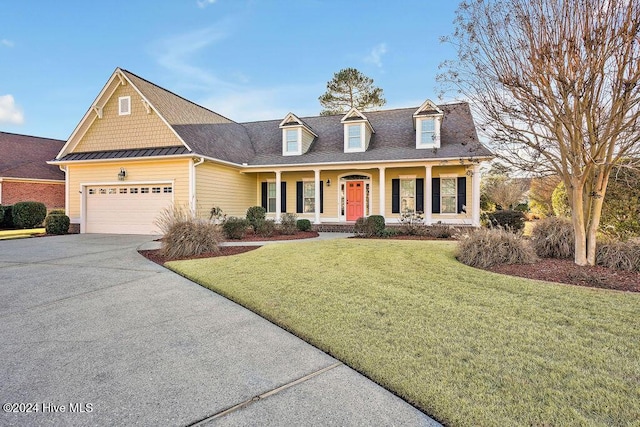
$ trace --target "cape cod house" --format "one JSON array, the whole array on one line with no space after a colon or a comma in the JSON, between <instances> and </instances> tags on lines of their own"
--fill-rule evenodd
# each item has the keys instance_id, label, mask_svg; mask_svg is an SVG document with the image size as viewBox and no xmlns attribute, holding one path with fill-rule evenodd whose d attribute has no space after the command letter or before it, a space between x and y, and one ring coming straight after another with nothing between
<instances>
[{"instance_id":1,"label":"cape cod house","mask_svg":"<svg viewBox=\"0 0 640 427\"><path fill-rule=\"evenodd\" d=\"M480 164L493 155L479 142L469 107L466 103L437 105L428 100L418 107L368 112L353 109L344 115L299 117L292 112L277 120L238 123L200 106L123 69L117 68L52 163L66 170L66 208L73 224L78 224L82 233L156 233L155 219L162 209L172 204L189 205L205 218L215 205L228 215L244 216L248 207L261 204L276 221L285 211L308 219L318 227L353 223L357 218L374 214L384 216L388 223L397 222L402 211L422 211L427 224L442 223L478 226L480 210Z\"/></svg>"}]
</instances>

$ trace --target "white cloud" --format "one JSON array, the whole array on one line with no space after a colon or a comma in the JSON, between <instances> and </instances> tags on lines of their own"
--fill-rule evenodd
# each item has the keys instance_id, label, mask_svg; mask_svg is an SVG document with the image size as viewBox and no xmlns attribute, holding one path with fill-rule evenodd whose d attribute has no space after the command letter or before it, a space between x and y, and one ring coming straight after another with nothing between
<instances>
[{"instance_id":1,"label":"white cloud","mask_svg":"<svg viewBox=\"0 0 640 427\"><path fill-rule=\"evenodd\" d=\"M6 39L0 39L0 44L6 47L10 47L8 48L14 47L15 43L13 41Z\"/></svg>"},{"instance_id":2,"label":"white cloud","mask_svg":"<svg viewBox=\"0 0 640 427\"><path fill-rule=\"evenodd\" d=\"M364 59L365 62L374 64L378 67L382 67L382 56L387 53L387 48L386 43L380 43L372 48L368 55Z\"/></svg>"},{"instance_id":3,"label":"white cloud","mask_svg":"<svg viewBox=\"0 0 640 427\"><path fill-rule=\"evenodd\" d=\"M215 0L197 0L196 2L198 7L200 8L204 8L208 6L209 5L213 4L217 1Z\"/></svg>"},{"instance_id":4,"label":"white cloud","mask_svg":"<svg viewBox=\"0 0 640 427\"><path fill-rule=\"evenodd\" d=\"M14 97L10 94L5 95L0 95L0 123L6 123L20 125L24 123L24 117L23 113L19 107L15 103Z\"/></svg>"},{"instance_id":5,"label":"white cloud","mask_svg":"<svg viewBox=\"0 0 640 427\"><path fill-rule=\"evenodd\" d=\"M227 31L223 29L226 25L222 24L217 26L196 30L188 33L175 36L162 40L158 45L157 61L162 66L172 72L179 75L182 81L186 81L194 85L206 88L218 85L225 85L225 83L205 69L191 64L191 59L207 47L228 37Z\"/></svg>"}]
</instances>

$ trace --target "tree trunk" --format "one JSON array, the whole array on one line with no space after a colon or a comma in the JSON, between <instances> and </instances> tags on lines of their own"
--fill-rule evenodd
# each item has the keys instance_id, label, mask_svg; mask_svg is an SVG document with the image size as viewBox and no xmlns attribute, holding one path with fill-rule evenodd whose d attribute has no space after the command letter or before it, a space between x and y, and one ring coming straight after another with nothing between
<instances>
[{"instance_id":1,"label":"tree trunk","mask_svg":"<svg viewBox=\"0 0 640 427\"><path fill-rule=\"evenodd\" d=\"M582 188L578 188L579 186L572 183L571 191L572 221L575 233L575 253L574 260L576 264L581 266L588 265L587 256L587 236L585 224L584 205L583 203L584 199Z\"/></svg>"}]
</instances>

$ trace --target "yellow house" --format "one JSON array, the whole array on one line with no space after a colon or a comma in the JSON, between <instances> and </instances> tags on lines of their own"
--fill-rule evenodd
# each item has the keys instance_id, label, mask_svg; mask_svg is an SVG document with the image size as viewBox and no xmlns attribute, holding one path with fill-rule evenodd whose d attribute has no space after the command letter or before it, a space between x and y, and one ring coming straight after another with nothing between
<instances>
[{"instance_id":1,"label":"yellow house","mask_svg":"<svg viewBox=\"0 0 640 427\"><path fill-rule=\"evenodd\" d=\"M369 112L364 113L354 108L345 115L321 116L300 118L291 112L278 120L238 123L187 100L128 71L117 68L52 163L66 171L66 211L72 222L83 233L151 234L158 231L154 223L160 211L171 204L187 205L206 218L212 206L219 207L227 215L244 216L248 207L262 205L277 222L283 213L295 213L300 218L308 218L319 230L351 223L363 216L382 215L389 224L398 222L402 212L424 212L425 224L439 223L478 226L480 210L480 163L491 158L492 154L479 142L469 107L466 103L437 105L428 100L418 107Z\"/></svg>"}]
</instances>

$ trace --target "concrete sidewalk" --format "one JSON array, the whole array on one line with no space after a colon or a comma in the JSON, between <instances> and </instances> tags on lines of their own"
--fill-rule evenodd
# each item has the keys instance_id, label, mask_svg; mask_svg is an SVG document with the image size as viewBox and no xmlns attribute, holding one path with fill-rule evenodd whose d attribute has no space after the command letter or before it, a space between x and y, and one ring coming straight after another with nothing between
<instances>
[{"instance_id":1,"label":"concrete sidewalk","mask_svg":"<svg viewBox=\"0 0 640 427\"><path fill-rule=\"evenodd\" d=\"M152 239L148 236L72 235L0 242L0 358L0 403L16 403L15 410L39 409L29 413L0 413L0 425L202 425L438 425L424 414L331 357L249 311L143 258L135 250Z\"/></svg>"}]
</instances>

